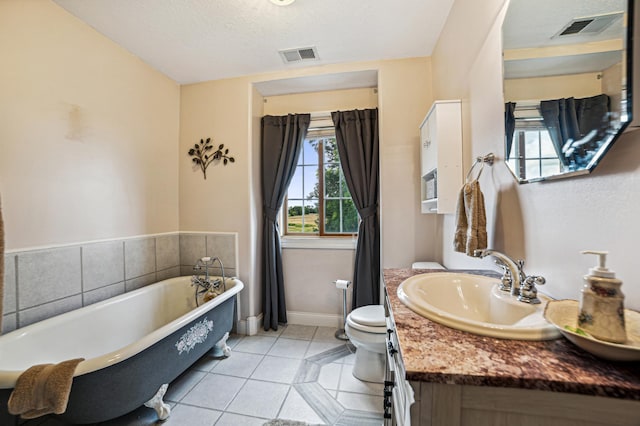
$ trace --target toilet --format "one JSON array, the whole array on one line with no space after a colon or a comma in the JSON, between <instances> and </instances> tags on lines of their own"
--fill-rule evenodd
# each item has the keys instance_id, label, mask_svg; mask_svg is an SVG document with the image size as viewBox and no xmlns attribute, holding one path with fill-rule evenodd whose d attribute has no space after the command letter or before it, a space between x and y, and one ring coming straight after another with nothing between
<instances>
[{"instance_id":1,"label":"toilet","mask_svg":"<svg viewBox=\"0 0 640 426\"><path fill-rule=\"evenodd\" d=\"M380 383L384 383L386 347L385 341L386 327L384 308L382 305L369 305L355 309L348 315L345 326L345 332L351 342L357 349L352 373L357 379L368 382Z\"/></svg>"},{"instance_id":2,"label":"toilet","mask_svg":"<svg viewBox=\"0 0 640 426\"><path fill-rule=\"evenodd\" d=\"M421 262L414 262L412 265L412 269L433 269L442 270L447 269L437 262L423 261L419 261Z\"/></svg>"}]
</instances>

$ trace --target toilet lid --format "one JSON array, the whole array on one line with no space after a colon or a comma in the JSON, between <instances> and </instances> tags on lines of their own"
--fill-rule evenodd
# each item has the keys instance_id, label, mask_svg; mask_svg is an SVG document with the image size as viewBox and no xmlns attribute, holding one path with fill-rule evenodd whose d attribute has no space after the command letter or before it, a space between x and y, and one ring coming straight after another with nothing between
<instances>
[{"instance_id":1,"label":"toilet lid","mask_svg":"<svg viewBox=\"0 0 640 426\"><path fill-rule=\"evenodd\" d=\"M386 325L384 309L383 305L367 305L353 310L349 316L353 322L361 325L375 327L385 327Z\"/></svg>"}]
</instances>

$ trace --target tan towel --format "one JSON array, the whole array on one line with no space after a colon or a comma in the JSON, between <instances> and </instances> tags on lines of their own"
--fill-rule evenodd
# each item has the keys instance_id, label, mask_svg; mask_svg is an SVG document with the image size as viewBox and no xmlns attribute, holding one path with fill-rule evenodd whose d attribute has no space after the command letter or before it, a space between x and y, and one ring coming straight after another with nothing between
<instances>
[{"instance_id":1,"label":"tan towel","mask_svg":"<svg viewBox=\"0 0 640 426\"><path fill-rule=\"evenodd\" d=\"M8 401L8 412L13 415L19 415L24 419L30 419L49 414L63 414L66 409L74 373L77 366L85 358L79 358L62 362L58 364L42 364L31 367L19 376L14 389Z\"/></svg>"},{"instance_id":2,"label":"tan towel","mask_svg":"<svg viewBox=\"0 0 640 426\"><path fill-rule=\"evenodd\" d=\"M468 225L464 197L465 189L467 185L465 184L460 190L457 203L456 214L456 227L454 237L454 250L458 252L465 253L466 251L466 246Z\"/></svg>"},{"instance_id":3,"label":"tan towel","mask_svg":"<svg viewBox=\"0 0 640 426\"><path fill-rule=\"evenodd\" d=\"M456 216L456 228L454 238L454 250L468 255L473 256L475 250L487 248L486 215L484 201L484 197L480 189L479 182L475 180L464 185L459 194Z\"/></svg>"}]
</instances>

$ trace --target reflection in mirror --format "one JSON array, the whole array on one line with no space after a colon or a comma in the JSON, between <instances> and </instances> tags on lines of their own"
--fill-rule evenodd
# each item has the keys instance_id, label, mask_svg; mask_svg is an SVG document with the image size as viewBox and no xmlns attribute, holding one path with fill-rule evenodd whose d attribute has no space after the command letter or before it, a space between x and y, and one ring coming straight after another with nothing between
<instances>
[{"instance_id":1,"label":"reflection in mirror","mask_svg":"<svg viewBox=\"0 0 640 426\"><path fill-rule=\"evenodd\" d=\"M510 169L521 183L589 173L594 168L629 121L628 104L630 94L627 88L627 0L511 0L503 24L503 60L505 112L505 158Z\"/></svg>"}]
</instances>

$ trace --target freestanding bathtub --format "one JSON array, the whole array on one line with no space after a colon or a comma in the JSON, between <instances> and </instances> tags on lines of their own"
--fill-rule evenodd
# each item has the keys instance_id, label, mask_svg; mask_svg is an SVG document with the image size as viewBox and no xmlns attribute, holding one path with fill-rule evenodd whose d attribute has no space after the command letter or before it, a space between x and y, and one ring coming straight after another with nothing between
<instances>
[{"instance_id":1,"label":"freestanding bathtub","mask_svg":"<svg viewBox=\"0 0 640 426\"><path fill-rule=\"evenodd\" d=\"M189 277L178 277L159 282L16 330L0 337L0 425L17 425L17 418L8 414L7 401L19 375L34 364L55 363L74 358L86 358L76 368L66 413L59 415L62 421L78 424L95 423L115 418L134 410L152 398L162 385L172 381L208 351L233 328L236 295L244 287L240 279L226 278L226 291L209 301L196 306L193 287Z\"/></svg>"}]
</instances>

